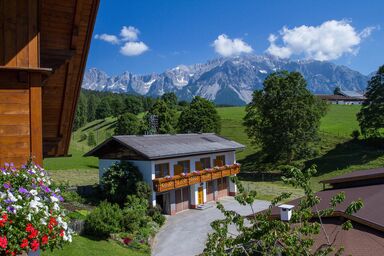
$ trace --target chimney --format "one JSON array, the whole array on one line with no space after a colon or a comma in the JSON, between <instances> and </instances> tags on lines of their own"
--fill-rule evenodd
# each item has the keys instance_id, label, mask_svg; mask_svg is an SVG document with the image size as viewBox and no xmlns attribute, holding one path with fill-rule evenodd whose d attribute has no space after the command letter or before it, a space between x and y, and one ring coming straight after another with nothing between
<instances>
[{"instance_id":1,"label":"chimney","mask_svg":"<svg viewBox=\"0 0 384 256\"><path fill-rule=\"evenodd\" d=\"M280 209L280 219L283 221L289 221L291 218L292 214L292 210L294 207L294 205L283 204L278 206Z\"/></svg>"}]
</instances>

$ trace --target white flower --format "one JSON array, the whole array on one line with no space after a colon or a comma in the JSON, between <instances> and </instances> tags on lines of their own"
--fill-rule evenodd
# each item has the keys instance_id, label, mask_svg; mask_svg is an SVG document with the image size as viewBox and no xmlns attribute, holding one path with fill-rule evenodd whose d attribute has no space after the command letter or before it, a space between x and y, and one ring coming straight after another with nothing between
<instances>
[{"instance_id":1,"label":"white flower","mask_svg":"<svg viewBox=\"0 0 384 256\"><path fill-rule=\"evenodd\" d=\"M53 210L57 211L61 209L60 208L58 204L56 203L54 203L53 208Z\"/></svg>"},{"instance_id":2,"label":"white flower","mask_svg":"<svg viewBox=\"0 0 384 256\"><path fill-rule=\"evenodd\" d=\"M53 196L51 196L50 199L52 202L59 202L59 199Z\"/></svg>"},{"instance_id":3,"label":"white flower","mask_svg":"<svg viewBox=\"0 0 384 256\"><path fill-rule=\"evenodd\" d=\"M8 191L7 195L8 193L8 197L12 202L16 202L18 200L12 193Z\"/></svg>"},{"instance_id":4,"label":"white flower","mask_svg":"<svg viewBox=\"0 0 384 256\"><path fill-rule=\"evenodd\" d=\"M34 196L36 196L38 194L37 190L33 190L35 189L29 191L31 195L32 194Z\"/></svg>"}]
</instances>

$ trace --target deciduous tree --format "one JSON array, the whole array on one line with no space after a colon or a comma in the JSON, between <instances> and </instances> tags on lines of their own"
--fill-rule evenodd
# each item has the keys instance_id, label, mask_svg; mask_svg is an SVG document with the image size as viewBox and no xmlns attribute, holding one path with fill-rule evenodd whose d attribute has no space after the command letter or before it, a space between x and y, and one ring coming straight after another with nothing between
<instances>
[{"instance_id":1,"label":"deciduous tree","mask_svg":"<svg viewBox=\"0 0 384 256\"><path fill-rule=\"evenodd\" d=\"M176 110L170 107L162 100L157 100L156 102L148 112L144 118L145 120L145 125L147 128L147 132L150 131L149 133L155 133L162 134L175 133L176 129L175 130L177 120L176 119ZM157 127L150 127L155 126Z\"/></svg>"},{"instance_id":2,"label":"deciduous tree","mask_svg":"<svg viewBox=\"0 0 384 256\"><path fill-rule=\"evenodd\" d=\"M212 132L219 133L221 128L221 122L220 117L215 107L214 103L198 96L196 96L192 101L181 113L179 118L178 125L180 132L186 133L191 132L195 133L200 132Z\"/></svg>"},{"instance_id":3,"label":"deciduous tree","mask_svg":"<svg viewBox=\"0 0 384 256\"><path fill-rule=\"evenodd\" d=\"M378 69L376 74L372 77L368 83L367 91L365 95L366 99L363 103L360 111L357 116L362 134L366 137L379 137L383 136L384 132L384 65Z\"/></svg>"},{"instance_id":4,"label":"deciduous tree","mask_svg":"<svg viewBox=\"0 0 384 256\"><path fill-rule=\"evenodd\" d=\"M247 134L254 144L260 145L263 151L274 161L278 160L287 163L302 156L307 153L310 148L311 143L318 138L318 131L320 123L320 118L326 113L326 107L325 103L315 97L306 87L306 81L300 73L283 71L269 75L264 82L264 86L263 90L254 92L252 101L246 106L246 115L244 119Z\"/></svg>"},{"instance_id":5,"label":"deciduous tree","mask_svg":"<svg viewBox=\"0 0 384 256\"><path fill-rule=\"evenodd\" d=\"M139 133L140 129L140 123L136 115L135 115L131 113L125 113L121 115L120 115L116 123L115 131L115 135L134 135Z\"/></svg>"}]
</instances>

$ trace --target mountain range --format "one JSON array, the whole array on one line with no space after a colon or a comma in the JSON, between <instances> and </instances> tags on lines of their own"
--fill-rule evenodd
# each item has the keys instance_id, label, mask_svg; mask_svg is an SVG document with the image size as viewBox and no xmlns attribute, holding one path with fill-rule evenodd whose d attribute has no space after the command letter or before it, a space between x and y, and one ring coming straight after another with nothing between
<instances>
[{"instance_id":1,"label":"mountain range","mask_svg":"<svg viewBox=\"0 0 384 256\"><path fill-rule=\"evenodd\" d=\"M250 101L254 90L261 89L264 79L271 73L279 70L298 71L304 76L307 82L307 88L315 94L332 94L335 87L339 87L344 90L361 91L365 90L370 75L366 76L345 66L335 64L331 62L311 60L287 60L265 55L244 55L235 57L214 59L203 64L181 65L159 74L155 73L143 75L134 74L128 71L116 76L110 76L102 70L91 68L85 72L82 87L85 89L142 95L154 97L158 97L167 92L174 92L180 100L190 100L195 96L200 96L213 101L217 104L244 105Z\"/></svg>"}]
</instances>

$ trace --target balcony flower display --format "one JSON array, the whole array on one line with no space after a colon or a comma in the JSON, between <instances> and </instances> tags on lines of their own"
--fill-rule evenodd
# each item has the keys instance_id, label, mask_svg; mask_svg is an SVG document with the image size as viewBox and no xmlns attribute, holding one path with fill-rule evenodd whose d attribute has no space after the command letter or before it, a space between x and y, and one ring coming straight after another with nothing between
<instances>
[{"instance_id":1,"label":"balcony flower display","mask_svg":"<svg viewBox=\"0 0 384 256\"><path fill-rule=\"evenodd\" d=\"M60 190L52 187L51 181L46 172L40 167L30 162L18 170L11 164L0 170L0 228L0 255L17 255L34 251L50 249L61 247L67 242L71 242L72 238L63 212L60 207L60 202L64 200L60 194Z\"/></svg>"}]
</instances>

